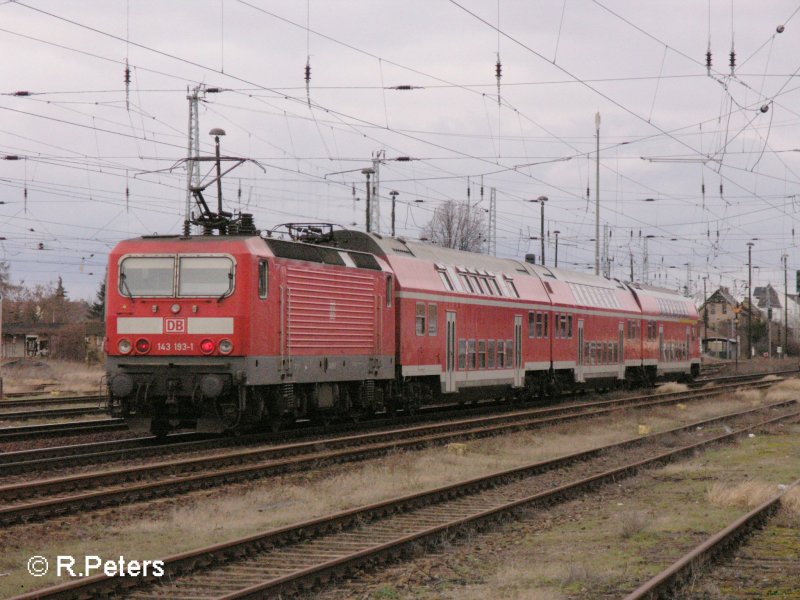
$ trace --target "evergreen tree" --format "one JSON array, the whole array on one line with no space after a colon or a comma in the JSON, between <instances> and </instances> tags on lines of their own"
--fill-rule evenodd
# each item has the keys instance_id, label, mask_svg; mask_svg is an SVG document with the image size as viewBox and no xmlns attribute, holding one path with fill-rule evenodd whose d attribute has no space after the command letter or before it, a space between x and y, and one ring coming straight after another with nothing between
<instances>
[{"instance_id":1,"label":"evergreen tree","mask_svg":"<svg viewBox=\"0 0 800 600\"><path fill-rule=\"evenodd\" d=\"M105 309L106 283L104 279L100 284L96 297L96 301L91 304L89 311L89 318L92 320L97 320L102 321L104 318Z\"/></svg>"}]
</instances>

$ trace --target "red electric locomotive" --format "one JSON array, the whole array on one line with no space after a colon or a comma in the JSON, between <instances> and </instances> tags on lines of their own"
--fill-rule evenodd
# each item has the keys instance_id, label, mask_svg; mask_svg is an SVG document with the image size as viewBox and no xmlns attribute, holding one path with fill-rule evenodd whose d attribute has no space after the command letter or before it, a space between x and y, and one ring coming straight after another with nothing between
<instances>
[{"instance_id":1,"label":"red electric locomotive","mask_svg":"<svg viewBox=\"0 0 800 600\"><path fill-rule=\"evenodd\" d=\"M395 321L392 306L392 273L381 259L369 254L245 235L212 236L148 236L120 243L111 253L107 291L107 372L114 411L130 419L145 416L156 434L187 427L239 429L301 416L381 410L389 397L394 376Z\"/></svg>"}]
</instances>

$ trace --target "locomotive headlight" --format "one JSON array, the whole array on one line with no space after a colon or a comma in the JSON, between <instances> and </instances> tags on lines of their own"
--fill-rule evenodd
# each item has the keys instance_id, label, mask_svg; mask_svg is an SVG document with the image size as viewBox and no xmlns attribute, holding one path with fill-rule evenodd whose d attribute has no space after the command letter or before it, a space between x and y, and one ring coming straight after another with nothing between
<instances>
[{"instance_id":1,"label":"locomotive headlight","mask_svg":"<svg viewBox=\"0 0 800 600\"><path fill-rule=\"evenodd\" d=\"M176 314L180 312L181 308L182 307L178 304L176 303L171 306L171 312L174 314Z\"/></svg>"},{"instance_id":2,"label":"locomotive headlight","mask_svg":"<svg viewBox=\"0 0 800 600\"><path fill-rule=\"evenodd\" d=\"M149 352L151 346L149 341L147 339L141 338L136 341L135 347L137 352L143 354Z\"/></svg>"},{"instance_id":3,"label":"locomotive headlight","mask_svg":"<svg viewBox=\"0 0 800 600\"><path fill-rule=\"evenodd\" d=\"M209 354L213 352L215 348L215 344L212 340L208 339L204 339L200 344L201 351L205 354Z\"/></svg>"},{"instance_id":4,"label":"locomotive headlight","mask_svg":"<svg viewBox=\"0 0 800 600\"><path fill-rule=\"evenodd\" d=\"M219 342L219 351L223 354L227 354L231 353L233 349L233 345L231 341L227 339L224 339Z\"/></svg>"},{"instance_id":5,"label":"locomotive headlight","mask_svg":"<svg viewBox=\"0 0 800 600\"><path fill-rule=\"evenodd\" d=\"M130 341L126 339L123 339L118 342L118 351L122 354L128 354L132 351L132 346Z\"/></svg>"}]
</instances>

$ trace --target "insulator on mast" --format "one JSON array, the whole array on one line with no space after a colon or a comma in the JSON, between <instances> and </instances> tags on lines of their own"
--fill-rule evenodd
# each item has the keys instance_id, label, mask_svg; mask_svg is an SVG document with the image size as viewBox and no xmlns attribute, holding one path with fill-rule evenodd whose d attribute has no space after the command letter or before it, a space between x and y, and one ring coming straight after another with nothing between
<instances>
[{"instance_id":1,"label":"insulator on mast","mask_svg":"<svg viewBox=\"0 0 800 600\"><path fill-rule=\"evenodd\" d=\"M304 76L307 95L307 101L310 108L310 85L311 75L310 56L308 56L304 71Z\"/></svg>"},{"instance_id":2,"label":"insulator on mast","mask_svg":"<svg viewBox=\"0 0 800 600\"><path fill-rule=\"evenodd\" d=\"M729 55L730 60L729 61L729 65L731 70L731 74L733 77L734 73L736 64L736 54L733 45L732 45L730 54Z\"/></svg>"},{"instance_id":3,"label":"insulator on mast","mask_svg":"<svg viewBox=\"0 0 800 600\"><path fill-rule=\"evenodd\" d=\"M712 65L712 55L711 51L710 46L709 46L706 53L706 63L707 73L710 77L710 73Z\"/></svg>"},{"instance_id":4,"label":"insulator on mast","mask_svg":"<svg viewBox=\"0 0 800 600\"><path fill-rule=\"evenodd\" d=\"M501 88L502 66L499 53L498 51L497 56L497 61L495 67L495 74L497 82L497 97L498 107L501 103Z\"/></svg>"},{"instance_id":5,"label":"insulator on mast","mask_svg":"<svg viewBox=\"0 0 800 600\"><path fill-rule=\"evenodd\" d=\"M126 92L126 110L130 111L129 110L129 92L131 80L131 71L128 64L128 60L126 57L125 61L124 76L124 80Z\"/></svg>"}]
</instances>

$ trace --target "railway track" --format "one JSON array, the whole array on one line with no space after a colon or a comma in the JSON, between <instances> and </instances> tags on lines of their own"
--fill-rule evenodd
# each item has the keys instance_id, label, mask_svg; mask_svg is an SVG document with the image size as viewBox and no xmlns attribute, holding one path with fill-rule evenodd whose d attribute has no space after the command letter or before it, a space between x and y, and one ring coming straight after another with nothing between
<instances>
[{"instance_id":1,"label":"railway track","mask_svg":"<svg viewBox=\"0 0 800 600\"><path fill-rule=\"evenodd\" d=\"M70 422L28 426L0 427L0 442L49 437L64 437L74 435L84 435L126 429L118 418L109 420ZM412 417L401 417L397 419L380 419L376 421L360 423L359 428L393 426L404 423L415 423L435 415L439 418L456 417L461 414L480 414L487 410L497 411L496 405L491 407L480 407L439 412L432 411ZM68 397L64 396L56 400L41 398L27 398L0 402L0 406L19 406L18 402L34 402L28 406L40 406L54 402L78 403L86 399L93 401L105 401L104 396L82 396ZM64 447L60 451L66 456L86 455L83 464L91 464L92 460L89 455L95 454L99 460L110 460L111 456L99 456L103 451L114 451L113 442L108 442L106 447L84 448L77 452ZM310 432L306 430L292 430L281 433L279 437L291 439L311 435L322 435L329 429L334 432L352 430L353 426L337 425L331 428L313 428ZM757 374L698 380L689 387L705 386L716 381L745 382L763 378L765 374ZM267 438L274 440L275 436L261 435L242 436L239 442L263 441ZM27 457L21 456L13 457L13 461L34 460L38 457ZM0 464L11 462L11 457L0 454ZM164 445L164 452L170 455L169 445ZM793 374L795 371L784 371L776 374ZM52 453L48 456L54 457L58 454ZM152 440L145 443L152 446ZM130 449L129 445L121 449Z\"/></svg>"},{"instance_id":2,"label":"railway track","mask_svg":"<svg viewBox=\"0 0 800 600\"><path fill-rule=\"evenodd\" d=\"M795 400L686 425L666 432L508 470L419 493L396 498L165 558L163 584L154 577L119 577L93 576L19 596L17 600L40 598L89 598L124 597L141 600L156 597L210 599L259 598L310 589L364 567L376 566L412 552L527 510L541 508L568 499L601 485L628 477L644 469L688 456L711 445L727 442L746 434L800 417Z\"/></svg>"},{"instance_id":3,"label":"railway track","mask_svg":"<svg viewBox=\"0 0 800 600\"><path fill-rule=\"evenodd\" d=\"M9 427L0 428L0 442L6 442L47 437L47 438L110 432L127 430L128 426L123 419L105 419L81 421L64 423L55 423ZM0 457L5 457L10 453L1 453Z\"/></svg>"},{"instance_id":4,"label":"railway track","mask_svg":"<svg viewBox=\"0 0 800 600\"><path fill-rule=\"evenodd\" d=\"M0 525L48 518L72 512L169 496L194 490L302 470L318 469L327 466L383 456L392 451L416 449L476 437L482 437L553 425L577 419L589 418L629 409L654 407L721 395L740 388L741 384L716 387L712 390L699 390L537 409L513 413L333 438L258 448L237 449L205 456L183 458L151 464L128 466L101 471L64 475L50 479L10 481L8 476L0 487ZM34 465L29 462L0 465L0 472L30 473ZM769 387L775 382L750 382L750 388ZM57 465L62 458L41 459ZM114 450L123 455L131 450Z\"/></svg>"},{"instance_id":5,"label":"railway track","mask_svg":"<svg viewBox=\"0 0 800 600\"><path fill-rule=\"evenodd\" d=\"M7 394L5 399L0 402L0 415L7 409L12 409L39 407L44 407L56 405L90 404L103 405L107 404L107 397L103 395L86 395L68 396L52 395L45 397L40 396L34 397L23 397L9 398Z\"/></svg>"},{"instance_id":6,"label":"railway track","mask_svg":"<svg viewBox=\"0 0 800 600\"><path fill-rule=\"evenodd\" d=\"M31 473L45 471L49 469L65 469L101 463L106 464L120 460L143 459L150 457L163 457L172 455L303 439L319 442L338 434L350 434L355 430L390 430L400 426L426 423L433 419L450 419L457 420L489 414L498 418L514 418L515 413L507 405L501 413L496 405L463 408L388 419L380 419L353 424L342 423L327 427L312 427L289 430L279 433L258 433L233 437L195 433L173 434L163 443L152 437L145 437L134 440L110 441L76 445L44 448L0 454L0 478L19 472ZM726 383L757 381L762 375L720 379ZM654 395L660 399L673 397L682 392L674 392L670 395L661 393ZM624 402L635 401L654 396L646 395L624 400ZM700 387L717 380L707 380L691 387ZM608 401L599 401L598 406L606 406ZM591 402L580 402L582 406L592 406ZM0 440L2 442L4 429L0 428ZM566 403L562 408L572 406Z\"/></svg>"},{"instance_id":7,"label":"railway track","mask_svg":"<svg viewBox=\"0 0 800 600\"><path fill-rule=\"evenodd\" d=\"M708 596L693 593L693 588L703 587L709 583L725 598L774 598L790 597L783 594L797 592L798 565L800 561L800 527L772 527L770 522L780 509L782 499L790 489L800 487L799 480L712 536L627 596L624 600L649 600L663 598L673 598L678 595L686 600ZM776 549L787 556L776 558Z\"/></svg>"},{"instance_id":8,"label":"railway track","mask_svg":"<svg viewBox=\"0 0 800 600\"><path fill-rule=\"evenodd\" d=\"M23 421L41 419L51 419L63 417L75 417L89 415L109 414L107 408L99 406L85 406L78 407L24 411L0 411L0 422L11 421Z\"/></svg>"},{"instance_id":9,"label":"railway track","mask_svg":"<svg viewBox=\"0 0 800 600\"><path fill-rule=\"evenodd\" d=\"M0 401L0 422L6 422L81 416L108 413L107 398L101 395L94 395L90 396L60 396L14 399ZM1 435L6 428L0 428Z\"/></svg>"}]
</instances>

